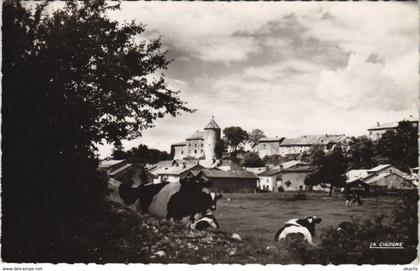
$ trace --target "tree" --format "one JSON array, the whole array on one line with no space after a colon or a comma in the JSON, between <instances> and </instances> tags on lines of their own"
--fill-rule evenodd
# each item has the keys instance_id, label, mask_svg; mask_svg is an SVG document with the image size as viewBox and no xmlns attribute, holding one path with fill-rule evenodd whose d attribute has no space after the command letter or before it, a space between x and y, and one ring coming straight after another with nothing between
<instances>
[{"instance_id":1,"label":"tree","mask_svg":"<svg viewBox=\"0 0 420 271\"><path fill-rule=\"evenodd\" d=\"M223 139L219 139L216 141L215 150L216 159L222 159L223 157L223 153L226 152L226 144L224 140Z\"/></svg>"},{"instance_id":2,"label":"tree","mask_svg":"<svg viewBox=\"0 0 420 271\"><path fill-rule=\"evenodd\" d=\"M329 197L332 195L332 191L334 187L339 187L343 186L345 182L345 178L344 174L347 168L346 160L342 150L341 146L336 146L333 150L326 154L320 149L312 153L311 164L317 166L318 168L317 170L310 174L305 178L305 185L311 186L320 184L324 183L330 185Z\"/></svg>"},{"instance_id":3,"label":"tree","mask_svg":"<svg viewBox=\"0 0 420 271\"><path fill-rule=\"evenodd\" d=\"M258 143L261 138L265 138L266 137L263 131L259 129L256 129L252 130L248 137L249 137L249 142L251 143L251 147L254 148Z\"/></svg>"},{"instance_id":4,"label":"tree","mask_svg":"<svg viewBox=\"0 0 420 271\"><path fill-rule=\"evenodd\" d=\"M254 152L249 152L245 154L242 160L241 165L245 167L260 167L264 166L264 164L263 160L259 157L258 153Z\"/></svg>"},{"instance_id":5,"label":"tree","mask_svg":"<svg viewBox=\"0 0 420 271\"><path fill-rule=\"evenodd\" d=\"M418 129L409 122L407 121L401 121L395 131L387 131L379 140L377 144L377 151L378 155L384 158L383 162L387 162L392 164L402 170L408 172L411 167L416 167L418 164Z\"/></svg>"},{"instance_id":6,"label":"tree","mask_svg":"<svg viewBox=\"0 0 420 271\"><path fill-rule=\"evenodd\" d=\"M248 133L240 127L234 126L230 127L227 127L223 130L224 138L227 144L230 148L230 152L234 155L237 151L240 145L245 143L248 139Z\"/></svg>"},{"instance_id":7,"label":"tree","mask_svg":"<svg viewBox=\"0 0 420 271\"><path fill-rule=\"evenodd\" d=\"M156 149L149 149L147 145L140 144L138 147L134 147L128 151L126 153L126 159L130 159L131 161L146 164L150 163L151 164L164 160L168 160L170 159L170 155L165 151L161 151Z\"/></svg>"},{"instance_id":8,"label":"tree","mask_svg":"<svg viewBox=\"0 0 420 271\"><path fill-rule=\"evenodd\" d=\"M349 149L347 154L347 158L348 164L349 169L368 169L374 167L375 163L376 147L374 142L365 136L354 138L356 137L352 137L349 145Z\"/></svg>"},{"instance_id":9,"label":"tree","mask_svg":"<svg viewBox=\"0 0 420 271\"><path fill-rule=\"evenodd\" d=\"M141 135L141 131L152 126L155 120L169 114L174 116L183 111L192 112L179 97L178 92L167 88L163 71L169 63L159 40L144 40L145 27L134 23L123 24L110 20L105 13L117 9L119 5L109 4L103 0L91 1L67 1L62 9L47 12L48 3L39 5L31 10L24 8L19 1L7 1L3 3L3 66L2 148L3 154L2 203L6 244L16 243L17 238L25 238L20 232L30 233L29 228L37 229L36 222L42 219L67 215L73 212L79 216L83 212L94 211L106 191L106 184L97 171L98 163L95 144L105 141L118 144L123 139L131 139ZM13 228L21 229L13 233Z\"/></svg>"}]
</instances>

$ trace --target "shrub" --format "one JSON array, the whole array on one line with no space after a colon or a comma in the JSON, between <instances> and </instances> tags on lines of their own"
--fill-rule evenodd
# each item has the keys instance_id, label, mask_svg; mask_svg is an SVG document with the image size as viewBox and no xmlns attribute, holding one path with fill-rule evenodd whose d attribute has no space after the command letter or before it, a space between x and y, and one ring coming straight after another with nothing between
<instances>
[{"instance_id":1,"label":"shrub","mask_svg":"<svg viewBox=\"0 0 420 271\"><path fill-rule=\"evenodd\" d=\"M411 262L416 258L417 252L417 205L418 195L413 193L403 195L396 205L391 220L383 215L373 217L375 218L362 220L356 218L347 223L346 229L342 231L337 231L337 227L327 229L322 233L320 243L315 247L309 247L301 241L296 241L289 243L288 247L292 257L299 263L342 264L407 264ZM370 248L371 242L403 242L404 249L374 249Z\"/></svg>"}]
</instances>

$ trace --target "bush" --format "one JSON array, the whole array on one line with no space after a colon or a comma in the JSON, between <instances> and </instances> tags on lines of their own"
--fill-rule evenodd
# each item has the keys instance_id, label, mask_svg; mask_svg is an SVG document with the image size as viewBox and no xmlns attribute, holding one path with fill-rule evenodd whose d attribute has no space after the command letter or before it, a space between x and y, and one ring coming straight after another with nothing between
<instances>
[{"instance_id":1,"label":"bush","mask_svg":"<svg viewBox=\"0 0 420 271\"><path fill-rule=\"evenodd\" d=\"M319 245L315 247L310 247L306 245L301 241L297 241L291 242L288 246L292 257L299 263L342 264L407 264L413 261L417 255L417 203L418 198L417 194L412 193L403 195L396 205L391 220L383 215L377 216L371 219L361 220L356 218L346 224L346 228L342 231L337 231L337 227L328 229L323 232L321 236ZM374 249L370 248L371 242L403 242L404 249Z\"/></svg>"}]
</instances>

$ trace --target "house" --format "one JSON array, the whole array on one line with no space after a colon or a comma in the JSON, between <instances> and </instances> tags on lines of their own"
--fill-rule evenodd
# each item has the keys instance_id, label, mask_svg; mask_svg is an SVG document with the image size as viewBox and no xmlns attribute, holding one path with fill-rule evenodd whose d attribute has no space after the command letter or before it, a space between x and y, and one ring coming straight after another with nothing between
<instances>
[{"instance_id":1,"label":"house","mask_svg":"<svg viewBox=\"0 0 420 271\"><path fill-rule=\"evenodd\" d=\"M211 164L216 157L215 150L217 141L220 140L221 134L221 130L213 118L202 131L197 131L192 134L185 140L171 145L171 153L175 160L186 159L199 159L206 160L207 164Z\"/></svg>"},{"instance_id":2,"label":"house","mask_svg":"<svg viewBox=\"0 0 420 271\"><path fill-rule=\"evenodd\" d=\"M346 138L345 134L336 135L332 135L326 134L324 135L306 135L295 138L287 138L282 141L279 146L279 150L278 154L282 156L293 155L301 154L301 153L309 151L313 146L317 145L323 147L324 151L328 152L333 149L336 144L345 142Z\"/></svg>"},{"instance_id":3,"label":"house","mask_svg":"<svg viewBox=\"0 0 420 271\"><path fill-rule=\"evenodd\" d=\"M347 184L355 185L356 184L362 182L370 186L370 190L399 190L414 189L417 187L415 182L406 174L390 164L383 164L367 170L362 169L356 170L352 170L346 173L347 177Z\"/></svg>"},{"instance_id":4,"label":"house","mask_svg":"<svg viewBox=\"0 0 420 271\"><path fill-rule=\"evenodd\" d=\"M304 182L305 178L310 174L314 172L317 168L316 166L307 165L303 164L298 164L296 165L286 169L282 169L281 172L281 181L279 186L278 187L279 190L287 191L306 190L306 186Z\"/></svg>"},{"instance_id":5,"label":"house","mask_svg":"<svg viewBox=\"0 0 420 271\"><path fill-rule=\"evenodd\" d=\"M204 168L203 166L199 164L197 160L169 160L167 161L163 161L159 162L155 165L149 169L149 174L155 176L152 183L171 182L178 182L188 174L192 170L198 170Z\"/></svg>"},{"instance_id":6,"label":"house","mask_svg":"<svg viewBox=\"0 0 420 271\"><path fill-rule=\"evenodd\" d=\"M210 182L211 184L210 189L215 192L222 193L256 193L257 186L256 185L258 179L256 175L250 172L243 170L236 171L230 170L225 171L216 168L208 169L203 168L199 170L192 170L185 178L189 178L193 176L198 177L204 182Z\"/></svg>"},{"instance_id":7,"label":"house","mask_svg":"<svg viewBox=\"0 0 420 271\"><path fill-rule=\"evenodd\" d=\"M261 138L258 143L254 146L253 151L257 152L260 157L262 158L266 156L269 156L279 154L279 149L280 143L286 138L282 137L276 137L274 138Z\"/></svg>"},{"instance_id":8,"label":"house","mask_svg":"<svg viewBox=\"0 0 420 271\"><path fill-rule=\"evenodd\" d=\"M258 174L259 174L267 170L268 169L265 165L264 167L243 167L245 170L253 173L258 176Z\"/></svg>"},{"instance_id":9,"label":"house","mask_svg":"<svg viewBox=\"0 0 420 271\"><path fill-rule=\"evenodd\" d=\"M380 139L385 132L390 131L395 131L398 126L400 121L396 121L398 122L384 123L380 124L382 123L377 122L376 126L370 127L372 128L367 129L368 133L368 137L372 140L376 141ZM407 121L411 123L414 127L418 127L418 118L417 118L412 115L408 116L410 117L404 119L403 121Z\"/></svg>"},{"instance_id":10,"label":"house","mask_svg":"<svg viewBox=\"0 0 420 271\"><path fill-rule=\"evenodd\" d=\"M274 168L268 169L258 174L259 181L258 179L257 184L257 186L260 191L267 191L278 192L278 180L281 184L281 177L280 173L282 169L280 167L276 167Z\"/></svg>"},{"instance_id":11,"label":"house","mask_svg":"<svg viewBox=\"0 0 420 271\"><path fill-rule=\"evenodd\" d=\"M299 168L303 166L308 166L308 163L297 160L294 160L286 162L272 168L266 170L258 174L259 179L257 185L260 191L270 191L274 192L287 190L282 187L283 172L286 172L286 176L292 176L286 170L294 168ZM289 190L296 190L292 185Z\"/></svg>"},{"instance_id":12,"label":"house","mask_svg":"<svg viewBox=\"0 0 420 271\"><path fill-rule=\"evenodd\" d=\"M126 163L121 166L108 173L109 178L124 183L134 186L137 186L143 184L152 182L155 176L147 172L147 171L142 164L134 163Z\"/></svg>"},{"instance_id":13,"label":"house","mask_svg":"<svg viewBox=\"0 0 420 271\"><path fill-rule=\"evenodd\" d=\"M359 179L362 179L368 176L368 170L366 169L353 169L346 172L346 182L349 183Z\"/></svg>"}]
</instances>

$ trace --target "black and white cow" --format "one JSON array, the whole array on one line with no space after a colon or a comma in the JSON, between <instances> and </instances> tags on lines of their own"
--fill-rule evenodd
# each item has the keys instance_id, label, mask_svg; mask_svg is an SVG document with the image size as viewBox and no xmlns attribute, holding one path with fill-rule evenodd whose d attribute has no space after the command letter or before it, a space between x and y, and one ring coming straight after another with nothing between
<instances>
[{"instance_id":1,"label":"black and white cow","mask_svg":"<svg viewBox=\"0 0 420 271\"><path fill-rule=\"evenodd\" d=\"M201 214L196 214L194 217L194 219L190 226L192 228L190 229L201 230L205 230L208 228L210 228L219 229L219 225L218 222L214 216L211 212L207 212L207 213L203 215Z\"/></svg>"},{"instance_id":2,"label":"black and white cow","mask_svg":"<svg viewBox=\"0 0 420 271\"><path fill-rule=\"evenodd\" d=\"M192 220L195 214L205 214L209 210L216 210L216 203L222 196L215 193L210 193L204 190L203 184L195 182L180 182L168 183L150 184L142 185L136 188L120 183L114 182L109 185L111 192L108 198L114 201L126 204L135 210L150 214L155 217L160 218L164 218L177 221L183 219Z\"/></svg>"},{"instance_id":3,"label":"black and white cow","mask_svg":"<svg viewBox=\"0 0 420 271\"><path fill-rule=\"evenodd\" d=\"M322 219L315 216L309 216L304 218L292 219L285 223L285 225L276 232L275 235L274 240L277 241L285 239L288 234L299 234L303 235L304 240L307 240L309 244L313 245L312 238L315 234L315 224L320 223Z\"/></svg>"}]
</instances>

